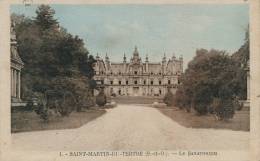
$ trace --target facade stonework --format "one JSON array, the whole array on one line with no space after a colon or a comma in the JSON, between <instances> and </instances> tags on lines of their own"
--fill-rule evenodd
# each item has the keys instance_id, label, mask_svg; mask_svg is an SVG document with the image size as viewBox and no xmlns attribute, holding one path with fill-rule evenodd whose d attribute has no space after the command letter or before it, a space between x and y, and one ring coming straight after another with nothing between
<instances>
[{"instance_id":1,"label":"facade stonework","mask_svg":"<svg viewBox=\"0 0 260 161\"><path fill-rule=\"evenodd\" d=\"M94 68L95 70L95 74L94 79L104 86L105 94L109 96L113 95L116 96L120 95L123 96L164 96L169 88L174 94L179 83L180 83L179 78L183 71L183 58L181 57L177 58L173 55L167 62L166 56L163 57L161 62L150 62L147 55L144 62L140 57L137 47L135 47L132 57L128 63L125 54L121 63L116 63L110 62L109 58L106 54L105 60L104 60L98 56L96 58L97 61Z\"/></svg>"}]
</instances>

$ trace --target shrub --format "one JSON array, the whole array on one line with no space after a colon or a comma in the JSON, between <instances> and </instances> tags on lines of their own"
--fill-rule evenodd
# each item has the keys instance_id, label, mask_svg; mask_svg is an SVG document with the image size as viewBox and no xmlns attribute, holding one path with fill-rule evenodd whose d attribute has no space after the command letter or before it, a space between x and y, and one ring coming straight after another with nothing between
<instances>
[{"instance_id":1,"label":"shrub","mask_svg":"<svg viewBox=\"0 0 260 161\"><path fill-rule=\"evenodd\" d=\"M32 105L35 110L36 114L40 116L39 117L45 121L48 121L49 117L49 115L47 105L46 99L45 99L43 94L39 93L34 93L34 95L37 100L37 101L36 105L32 104L29 105Z\"/></svg>"},{"instance_id":2,"label":"shrub","mask_svg":"<svg viewBox=\"0 0 260 161\"><path fill-rule=\"evenodd\" d=\"M242 110L243 106L243 103L239 102L239 100L237 96L234 98L233 104L234 108L234 109L239 111Z\"/></svg>"},{"instance_id":3,"label":"shrub","mask_svg":"<svg viewBox=\"0 0 260 161\"><path fill-rule=\"evenodd\" d=\"M101 89L99 93L96 97L96 102L98 106L104 106L107 102L106 95L104 93L104 89Z\"/></svg>"},{"instance_id":4,"label":"shrub","mask_svg":"<svg viewBox=\"0 0 260 161\"><path fill-rule=\"evenodd\" d=\"M208 110L209 112L209 113L213 114L214 113L220 109L221 109L222 103L221 104L221 99L217 98L213 98L213 100Z\"/></svg>"},{"instance_id":5,"label":"shrub","mask_svg":"<svg viewBox=\"0 0 260 161\"><path fill-rule=\"evenodd\" d=\"M89 88L89 79L86 77L73 78L65 77L57 77L57 79L54 79L52 83L53 85L53 89L57 90L55 91L60 91L65 90L71 93L71 97L72 97L75 99L74 100L71 98L71 105L72 107L76 107L76 109L79 113L82 109L82 107L86 107L93 106L93 102L91 98L93 97L92 94L92 89Z\"/></svg>"},{"instance_id":6,"label":"shrub","mask_svg":"<svg viewBox=\"0 0 260 161\"><path fill-rule=\"evenodd\" d=\"M58 101L57 99L56 106L57 108L58 106L58 111L61 115L62 116L69 116L69 115L74 109L77 104L76 103L75 99L72 94L73 93L67 92L65 92L63 96Z\"/></svg>"},{"instance_id":7,"label":"shrub","mask_svg":"<svg viewBox=\"0 0 260 161\"><path fill-rule=\"evenodd\" d=\"M194 107L194 108L199 115L203 115L207 114L208 110L207 112L207 105L205 104L196 104Z\"/></svg>"},{"instance_id":8,"label":"shrub","mask_svg":"<svg viewBox=\"0 0 260 161\"><path fill-rule=\"evenodd\" d=\"M212 103L211 106L214 111L215 114L219 121L220 120L228 120L232 118L233 118L235 112L233 103L231 99L227 100L224 101L218 98L214 98Z\"/></svg>"},{"instance_id":9,"label":"shrub","mask_svg":"<svg viewBox=\"0 0 260 161\"><path fill-rule=\"evenodd\" d=\"M172 93L168 88L168 91L165 96L164 95L163 102L168 106L172 106L173 104L174 95Z\"/></svg>"}]
</instances>

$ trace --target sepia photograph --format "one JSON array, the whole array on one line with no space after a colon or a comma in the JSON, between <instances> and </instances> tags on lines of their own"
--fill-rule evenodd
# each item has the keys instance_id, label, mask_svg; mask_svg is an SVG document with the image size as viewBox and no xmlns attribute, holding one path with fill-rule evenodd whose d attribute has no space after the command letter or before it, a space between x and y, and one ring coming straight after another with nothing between
<instances>
[{"instance_id":1,"label":"sepia photograph","mask_svg":"<svg viewBox=\"0 0 260 161\"><path fill-rule=\"evenodd\" d=\"M221 152L243 152L243 159L249 155L250 143L250 124L251 98L250 94L252 78L250 70L251 63L249 3L227 4L114 4L59 4L35 3L27 1L22 4L11 4L9 9L10 29L10 119L11 147L12 151L20 151L57 152L58 157L94 157L98 156L121 157L166 157L170 156L181 157L213 157L222 156Z\"/></svg>"}]
</instances>

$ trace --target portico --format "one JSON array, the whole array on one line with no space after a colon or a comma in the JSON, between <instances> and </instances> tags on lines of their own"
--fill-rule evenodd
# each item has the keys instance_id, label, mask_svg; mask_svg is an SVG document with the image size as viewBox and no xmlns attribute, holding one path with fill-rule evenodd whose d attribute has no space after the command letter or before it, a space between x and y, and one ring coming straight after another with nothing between
<instances>
[{"instance_id":1,"label":"portico","mask_svg":"<svg viewBox=\"0 0 260 161\"><path fill-rule=\"evenodd\" d=\"M22 69L24 64L17 51L17 45L16 36L13 26L14 28L14 24L12 24L11 27L11 93L12 103L15 102L20 102L21 100L21 69Z\"/></svg>"}]
</instances>

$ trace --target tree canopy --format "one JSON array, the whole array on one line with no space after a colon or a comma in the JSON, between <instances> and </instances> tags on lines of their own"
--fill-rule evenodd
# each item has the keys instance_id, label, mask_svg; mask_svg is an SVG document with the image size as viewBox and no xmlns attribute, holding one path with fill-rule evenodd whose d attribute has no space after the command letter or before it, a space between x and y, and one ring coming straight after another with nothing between
<instances>
[{"instance_id":1,"label":"tree canopy","mask_svg":"<svg viewBox=\"0 0 260 161\"><path fill-rule=\"evenodd\" d=\"M245 66L249 59L249 42L248 33L246 33L246 37L245 42L238 51L231 55L230 55L224 51L214 50L198 49L195 56L192 61L189 62L188 67L183 75L182 74L181 80L182 84L178 89L174 97L174 101L177 106L188 109L193 108L200 114L205 114L209 112L211 104L215 102L216 99L220 100L223 104L227 103L231 101L235 98L246 99L246 85L247 71L245 70ZM220 107L224 107L225 105Z\"/></svg>"},{"instance_id":2,"label":"tree canopy","mask_svg":"<svg viewBox=\"0 0 260 161\"><path fill-rule=\"evenodd\" d=\"M79 83L83 81L86 87L81 89L89 90L87 80L91 80L94 75L93 63L95 63L95 60L85 47L84 41L80 38L69 33L64 28L60 26L58 21L55 18L55 12L49 5L40 5L36 11L36 18L30 18L20 15L13 14L11 18L14 23L16 24L15 29L17 35L18 51L25 65L22 71L22 97L30 97L32 93L38 92L42 93L48 89L52 89L56 86L58 82L69 84L75 84L75 80L79 80ZM62 85L64 88L68 87L72 87L72 85ZM72 88L67 89L75 93Z\"/></svg>"}]
</instances>

